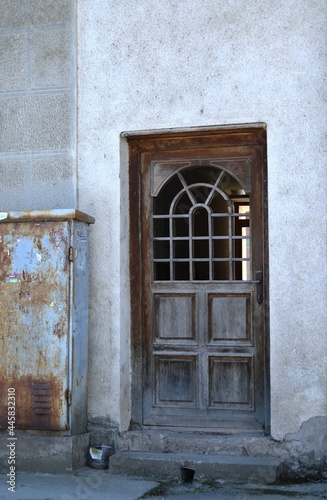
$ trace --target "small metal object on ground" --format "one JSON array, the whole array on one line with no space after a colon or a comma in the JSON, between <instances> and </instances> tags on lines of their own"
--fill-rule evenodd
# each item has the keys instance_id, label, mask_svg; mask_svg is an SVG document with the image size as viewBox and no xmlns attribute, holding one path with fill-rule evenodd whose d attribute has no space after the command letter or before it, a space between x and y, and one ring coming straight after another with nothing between
<instances>
[{"instance_id":1,"label":"small metal object on ground","mask_svg":"<svg viewBox=\"0 0 327 500\"><path fill-rule=\"evenodd\" d=\"M181 481L184 483L191 483L193 480L195 472L195 470L189 467L181 467L180 469L181 477Z\"/></svg>"},{"instance_id":2,"label":"small metal object on ground","mask_svg":"<svg viewBox=\"0 0 327 500\"><path fill-rule=\"evenodd\" d=\"M99 445L95 446L90 446L88 451L87 462L87 466L97 469L107 469L109 466L109 457L112 451L112 447L107 445Z\"/></svg>"}]
</instances>

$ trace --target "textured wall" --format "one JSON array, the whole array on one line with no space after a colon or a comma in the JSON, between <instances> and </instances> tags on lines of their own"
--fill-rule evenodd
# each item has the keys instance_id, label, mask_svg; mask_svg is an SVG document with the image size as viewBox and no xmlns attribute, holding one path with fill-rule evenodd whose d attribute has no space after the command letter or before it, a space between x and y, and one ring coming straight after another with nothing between
<instances>
[{"instance_id":1,"label":"textured wall","mask_svg":"<svg viewBox=\"0 0 327 500\"><path fill-rule=\"evenodd\" d=\"M92 253L90 412L93 417L111 418L126 427L129 417L128 316L129 312L127 278L128 199L126 186L127 166L124 148L120 159L120 133L124 131L239 123L266 122L268 134L269 232L270 242L272 434L279 440L287 433L298 431L302 423L313 416L326 414L326 326L325 227L323 221L325 210L326 172L324 164L325 98L326 4L324 0L270 0L192 0L178 1L128 0L124 1L80 0L78 21L79 155L79 205L96 216Z\"/></svg>"},{"instance_id":2,"label":"textured wall","mask_svg":"<svg viewBox=\"0 0 327 500\"><path fill-rule=\"evenodd\" d=\"M125 142L119 138L122 131L259 122L266 122L268 137L268 169L271 338L272 435L280 440L287 433L297 433L302 423L312 417L327 414L326 331L326 227L324 222L326 195L325 141L326 123L326 4L324 0L194 0L155 2L151 0L78 0L0 0L0 210L62 208L75 206L78 187L78 207L96 217L96 225L92 227L89 406L90 418L116 422L126 429L130 416L129 310L128 273L128 166ZM75 8L77 4L78 61L75 60ZM76 99L76 61L78 65L78 103ZM78 138L76 142L76 109L78 113ZM76 154L78 159L78 183L76 187Z\"/></svg>"},{"instance_id":3,"label":"textured wall","mask_svg":"<svg viewBox=\"0 0 327 500\"><path fill-rule=\"evenodd\" d=\"M75 95L76 78L74 29L75 25L74 0L0 0L0 165L1 185L0 210L10 210L64 208L74 207L76 202L75 119L76 112Z\"/></svg>"}]
</instances>

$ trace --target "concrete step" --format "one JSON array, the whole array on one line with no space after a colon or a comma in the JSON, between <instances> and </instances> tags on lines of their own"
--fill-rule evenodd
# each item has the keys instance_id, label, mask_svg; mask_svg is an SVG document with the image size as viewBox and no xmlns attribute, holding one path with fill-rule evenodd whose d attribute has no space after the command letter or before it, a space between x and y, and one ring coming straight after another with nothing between
<instances>
[{"instance_id":1,"label":"concrete step","mask_svg":"<svg viewBox=\"0 0 327 500\"><path fill-rule=\"evenodd\" d=\"M264 455L271 441L271 438L263 435L263 432L240 433L233 435L226 435L220 434L195 432L191 433L182 432L151 430L142 430L138 431L129 431L117 434L116 443L116 451L143 451L161 453L191 453L211 455ZM255 446L256 452L252 454L251 449ZM264 453L257 453L262 449Z\"/></svg>"},{"instance_id":2,"label":"concrete step","mask_svg":"<svg viewBox=\"0 0 327 500\"><path fill-rule=\"evenodd\" d=\"M0 432L0 472L8 473L9 467L8 458L12 459L17 471L24 472L59 474L80 469L86 466L86 461L89 438L89 434L87 433L72 436L56 435L47 435L38 434L37 431L26 431L16 430L15 437L11 438L6 431Z\"/></svg>"},{"instance_id":3,"label":"concrete step","mask_svg":"<svg viewBox=\"0 0 327 500\"><path fill-rule=\"evenodd\" d=\"M125 474L131 476L137 476L158 481L175 480L180 480L180 467L189 467L195 470L195 478L206 480L220 480L234 482L249 482L263 484L270 484L278 480L279 471L281 464L281 460L269 457L257 457L229 455L210 455L182 453L162 453L140 452L119 452L110 457L110 469L113 474Z\"/></svg>"}]
</instances>

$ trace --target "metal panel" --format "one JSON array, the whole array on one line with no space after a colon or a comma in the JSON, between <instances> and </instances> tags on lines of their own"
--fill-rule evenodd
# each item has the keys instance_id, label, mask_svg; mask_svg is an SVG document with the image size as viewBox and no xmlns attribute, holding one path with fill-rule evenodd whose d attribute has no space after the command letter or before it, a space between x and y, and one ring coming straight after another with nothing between
<instances>
[{"instance_id":1,"label":"metal panel","mask_svg":"<svg viewBox=\"0 0 327 500\"><path fill-rule=\"evenodd\" d=\"M69 386L71 390L70 421L70 427L73 434L84 432L87 430L87 376L88 354L88 271L89 249L89 225L85 222L74 220L72 227L72 235L71 244L73 248L71 267L71 278L72 291L70 299L71 305L71 312L70 319L71 323L70 348L70 364L71 368L69 372L70 379Z\"/></svg>"},{"instance_id":2,"label":"metal panel","mask_svg":"<svg viewBox=\"0 0 327 500\"><path fill-rule=\"evenodd\" d=\"M69 275L68 252L70 244L70 221L30 222L7 222L0 225L0 316L1 338L0 381L1 393L0 406L0 426L6 426L6 396L8 387L14 387L16 392L16 428L33 429L66 430L68 426L67 395L68 379L69 301Z\"/></svg>"},{"instance_id":3,"label":"metal panel","mask_svg":"<svg viewBox=\"0 0 327 500\"><path fill-rule=\"evenodd\" d=\"M15 388L16 402L16 429L68 431L71 435L87 431L87 343L88 321L88 285L89 225L95 221L93 217L73 209L64 210L9 212L0 212L0 339L2 356L0 360L0 427L7 427L7 388Z\"/></svg>"},{"instance_id":4,"label":"metal panel","mask_svg":"<svg viewBox=\"0 0 327 500\"><path fill-rule=\"evenodd\" d=\"M72 219L83 221L92 224L96 221L94 218L78 210L72 209L55 209L51 210L34 210L20 211L0 212L0 222L22 222L49 221L70 220L74 220Z\"/></svg>"}]
</instances>

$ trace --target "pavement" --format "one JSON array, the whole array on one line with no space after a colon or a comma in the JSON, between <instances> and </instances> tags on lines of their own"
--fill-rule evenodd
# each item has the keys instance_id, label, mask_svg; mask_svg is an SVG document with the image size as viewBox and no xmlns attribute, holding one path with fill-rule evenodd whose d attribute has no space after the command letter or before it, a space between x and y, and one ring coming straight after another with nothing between
<instances>
[{"instance_id":1,"label":"pavement","mask_svg":"<svg viewBox=\"0 0 327 500\"><path fill-rule=\"evenodd\" d=\"M14 492L7 489L11 487L5 474L0 474L0 499L27 500L105 500L135 500L141 498L159 484L153 481L129 478L122 476L110 474L108 470L100 470L87 468L75 473L59 474L54 475L48 474L18 473L14 480L15 485Z\"/></svg>"},{"instance_id":2,"label":"pavement","mask_svg":"<svg viewBox=\"0 0 327 500\"><path fill-rule=\"evenodd\" d=\"M165 489L161 486L162 491L161 495L156 495L144 496L150 500L162 500L166 499L185 500L284 500L288 498L297 498L303 500L327 499L327 484L317 483L309 483L298 485L269 485L224 483L219 480L216 485L208 485L197 481L187 486L182 484L169 486Z\"/></svg>"},{"instance_id":3,"label":"pavement","mask_svg":"<svg viewBox=\"0 0 327 500\"><path fill-rule=\"evenodd\" d=\"M143 498L149 498L149 500L158 500L169 498L179 500L251 500L255 499L280 500L287 498L298 498L304 500L327 499L327 483L306 483L298 485L269 485L247 484L233 484L222 481L207 482L196 478L189 484L184 484L179 481L161 483L145 479L133 478L112 473L107 470L99 470L86 468L74 473L57 475L25 473L18 473L13 482L12 491L8 490L11 486L7 481L11 480L4 474L0 474L0 499L29 500L135 500Z\"/></svg>"}]
</instances>

